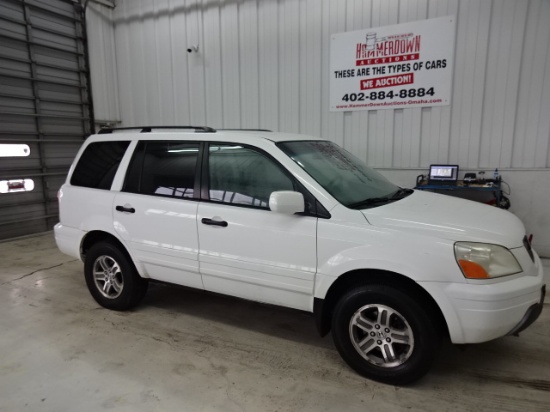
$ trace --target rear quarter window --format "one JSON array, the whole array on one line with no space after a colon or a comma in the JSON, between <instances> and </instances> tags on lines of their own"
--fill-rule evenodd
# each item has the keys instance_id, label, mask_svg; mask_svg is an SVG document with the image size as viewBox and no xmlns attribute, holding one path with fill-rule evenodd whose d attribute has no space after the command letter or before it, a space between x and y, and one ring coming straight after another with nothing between
<instances>
[{"instance_id":1,"label":"rear quarter window","mask_svg":"<svg viewBox=\"0 0 550 412\"><path fill-rule=\"evenodd\" d=\"M75 168L70 181L71 185L92 188L109 190L111 186L119 165L129 145L130 141L110 141L108 142L100 142L92 143L86 147Z\"/></svg>"}]
</instances>

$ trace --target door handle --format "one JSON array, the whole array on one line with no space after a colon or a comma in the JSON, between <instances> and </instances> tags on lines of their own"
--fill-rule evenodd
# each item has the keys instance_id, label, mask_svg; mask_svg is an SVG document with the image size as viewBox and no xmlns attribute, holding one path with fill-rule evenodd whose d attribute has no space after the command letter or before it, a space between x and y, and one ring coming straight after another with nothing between
<instances>
[{"instance_id":1,"label":"door handle","mask_svg":"<svg viewBox=\"0 0 550 412\"><path fill-rule=\"evenodd\" d=\"M209 225L219 226L223 227L227 227L228 225L229 224L225 221L221 221L215 220L208 218L202 218L201 222L204 224Z\"/></svg>"},{"instance_id":2,"label":"door handle","mask_svg":"<svg viewBox=\"0 0 550 412\"><path fill-rule=\"evenodd\" d=\"M116 209L117 211L122 212L135 213L135 209L131 207L126 207L118 205L117 204Z\"/></svg>"}]
</instances>

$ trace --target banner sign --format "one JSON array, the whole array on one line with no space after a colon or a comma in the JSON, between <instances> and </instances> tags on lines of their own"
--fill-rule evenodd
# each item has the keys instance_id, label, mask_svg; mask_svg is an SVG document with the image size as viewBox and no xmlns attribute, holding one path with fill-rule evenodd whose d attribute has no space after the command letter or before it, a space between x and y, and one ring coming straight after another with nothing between
<instances>
[{"instance_id":1,"label":"banner sign","mask_svg":"<svg viewBox=\"0 0 550 412\"><path fill-rule=\"evenodd\" d=\"M450 16L439 18L331 35L330 72L330 111L355 111L450 105L451 99L452 74L455 36L455 17Z\"/></svg>"}]
</instances>

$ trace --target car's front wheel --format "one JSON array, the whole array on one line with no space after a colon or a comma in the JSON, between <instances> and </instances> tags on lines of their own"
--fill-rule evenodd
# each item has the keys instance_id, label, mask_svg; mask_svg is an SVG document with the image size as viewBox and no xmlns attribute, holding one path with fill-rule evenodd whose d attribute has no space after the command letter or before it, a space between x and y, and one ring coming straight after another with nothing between
<instances>
[{"instance_id":1,"label":"car's front wheel","mask_svg":"<svg viewBox=\"0 0 550 412\"><path fill-rule=\"evenodd\" d=\"M136 306L144 296L148 286L148 281L140 277L131 261L126 254L121 251L119 247L109 242L101 242L92 246L86 254L85 265L85 277L88 288L93 297L100 305L109 309L118 310L126 310Z\"/></svg>"},{"instance_id":2,"label":"car's front wheel","mask_svg":"<svg viewBox=\"0 0 550 412\"><path fill-rule=\"evenodd\" d=\"M366 285L355 288L342 296L335 308L332 321L332 331L335 345L342 357L352 368L365 377L382 382L397 385L407 384L421 378L429 369L440 345L440 336L429 313L415 300L398 289L382 285Z\"/></svg>"}]
</instances>

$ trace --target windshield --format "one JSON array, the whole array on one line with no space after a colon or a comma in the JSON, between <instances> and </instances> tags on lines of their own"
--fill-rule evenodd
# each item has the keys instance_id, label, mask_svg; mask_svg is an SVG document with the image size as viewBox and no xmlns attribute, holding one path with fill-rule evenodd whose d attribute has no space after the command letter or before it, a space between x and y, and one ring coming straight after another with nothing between
<instances>
[{"instance_id":1,"label":"windshield","mask_svg":"<svg viewBox=\"0 0 550 412\"><path fill-rule=\"evenodd\" d=\"M300 166L326 190L341 203L345 206L352 208L361 208L370 207L397 200L405 196L396 196L402 191L399 187L390 182L380 174L366 166L363 162L331 141L291 141L279 143L278 147Z\"/></svg>"}]
</instances>

